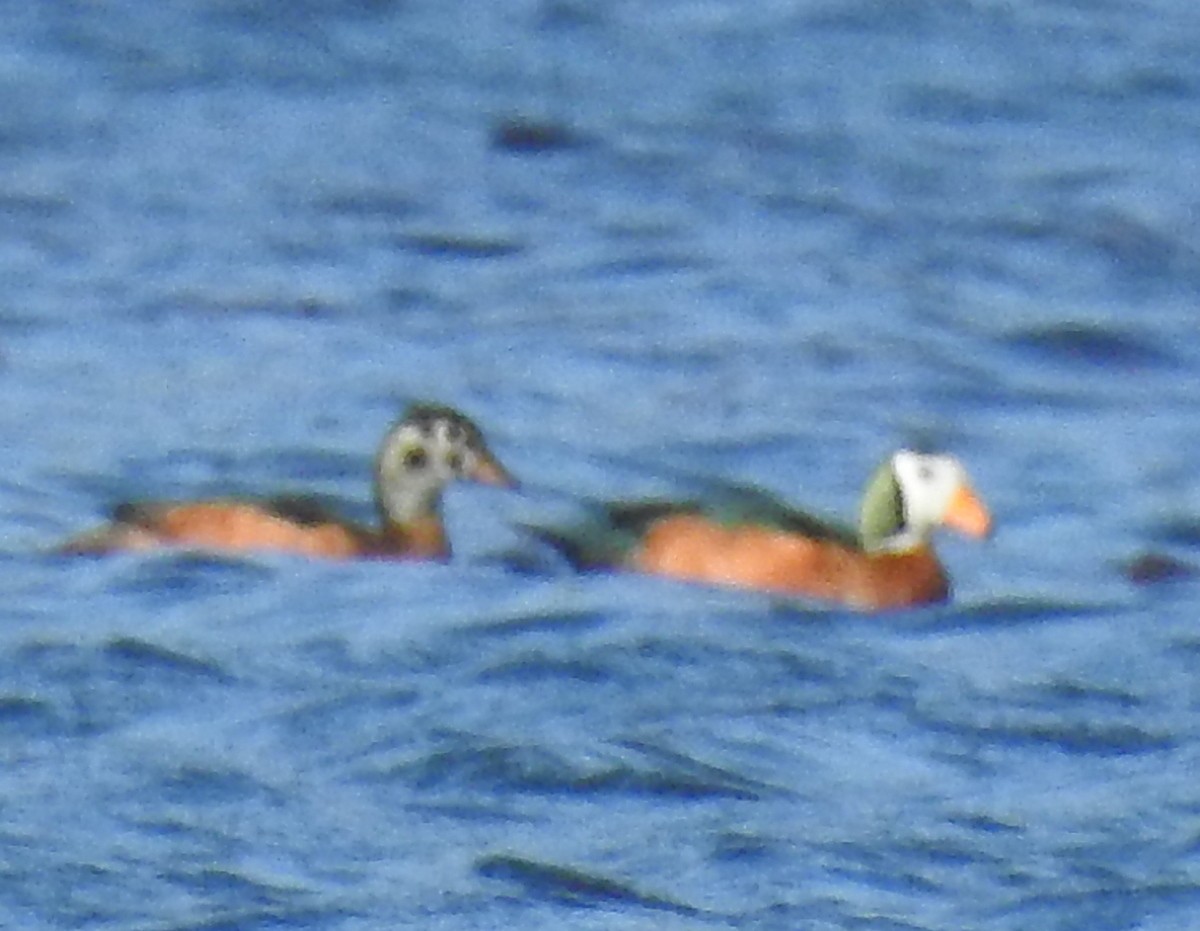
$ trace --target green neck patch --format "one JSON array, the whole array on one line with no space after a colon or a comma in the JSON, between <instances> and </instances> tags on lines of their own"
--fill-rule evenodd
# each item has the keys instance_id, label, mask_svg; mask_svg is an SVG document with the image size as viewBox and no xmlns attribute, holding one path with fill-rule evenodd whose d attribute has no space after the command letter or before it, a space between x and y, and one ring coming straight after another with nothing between
<instances>
[{"instance_id":1,"label":"green neck patch","mask_svg":"<svg viewBox=\"0 0 1200 931\"><path fill-rule=\"evenodd\" d=\"M860 515L859 533L862 546L867 551L881 548L885 541L904 530L904 513L901 491L889 460L878 468L869 482L862 500Z\"/></svg>"}]
</instances>

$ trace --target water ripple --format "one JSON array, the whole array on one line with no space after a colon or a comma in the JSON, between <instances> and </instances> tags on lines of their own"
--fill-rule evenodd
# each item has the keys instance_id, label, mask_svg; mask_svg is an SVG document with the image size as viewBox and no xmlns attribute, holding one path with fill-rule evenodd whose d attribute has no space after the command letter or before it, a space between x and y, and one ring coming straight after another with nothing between
<instances>
[{"instance_id":1,"label":"water ripple","mask_svg":"<svg viewBox=\"0 0 1200 931\"><path fill-rule=\"evenodd\" d=\"M505 854L498 854L481 858L476 864L476 869L480 875L490 879L504 880L519 886L524 894L536 898L568 903L576 906L633 905L642 908L666 911L684 915L699 915L699 910L662 896L640 892L634 886L581 870Z\"/></svg>"},{"instance_id":2,"label":"water ripple","mask_svg":"<svg viewBox=\"0 0 1200 931\"><path fill-rule=\"evenodd\" d=\"M522 243L506 238L492 236L433 232L427 233L410 233L397 237L396 242L403 249L426 256L455 259L479 260L505 258L520 253L525 247Z\"/></svg>"},{"instance_id":3,"label":"water ripple","mask_svg":"<svg viewBox=\"0 0 1200 931\"><path fill-rule=\"evenodd\" d=\"M25 928L599 928L888 929L1191 928L1197 908L1196 586L1131 584L1200 574L1197 305L1200 277L1194 186L1200 79L1193 6L1181 3L681 0L663 4L213 0L109 3L9 4L2 45L0 316L0 528L7 615L0 635L0 925ZM884 617L628 575L575 575L513 528L581 513L584 499L708 493L697 477L723 476L849 516L868 468L897 443L933 436L963 457L996 511L1000 531L988 552L944 542L957 590L952 603ZM456 556L445 564L393 566L171 553L76 561L35 552L116 500L293 490L319 493L346 514L369 517L370 453L384 423L412 398L435 397L474 412L524 484L492 512L467 490L446 496Z\"/></svg>"},{"instance_id":4,"label":"water ripple","mask_svg":"<svg viewBox=\"0 0 1200 931\"><path fill-rule=\"evenodd\" d=\"M924 727L966 738L970 743L1006 747L1026 747L1049 746L1068 754L1077 756L1120 757L1159 754L1179 747L1179 736L1170 729L1157 730L1132 721L1105 719L1092 719L1080 709L1077 720L1052 710L1014 708L992 710L976 709L970 714L934 713L928 710L913 712Z\"/></svg>"},{"instance_id":5,"label":"water ripple","mask_svg":"<svg viewBox=\"0 0 1200 931\"><path fill-rule=\"evenodd\" d=\"M598 760L595 750L576 760L538 745L499 744L464 740L453 746L433 752L411 762L391 766L375 773L373 779L400 779L419 788L448 787L470 787L489 792L518 792L539 795L568 794L572 796L588 795L653 796L686 799L725 798L748 800L756 798L767 788L725 769L701 763L682 754L638 742L627 742L626 747L633 752Z\"/></svg>"},{"instance_id":6,"label":"water ripple","mask_svg":"<svg viewBox=\"0 0 1200 931\"><path fill-rule=\"evenodd\" d=\"M1123 370L1154 369L1175 366L1178 361L1172 353L1148 338L1111 327L1080 323L1062 323L1027 328L1011 333L1008 338L1009 346L1052 362L1097 367L1116 367Z\"/></svg>"}]
</instances>

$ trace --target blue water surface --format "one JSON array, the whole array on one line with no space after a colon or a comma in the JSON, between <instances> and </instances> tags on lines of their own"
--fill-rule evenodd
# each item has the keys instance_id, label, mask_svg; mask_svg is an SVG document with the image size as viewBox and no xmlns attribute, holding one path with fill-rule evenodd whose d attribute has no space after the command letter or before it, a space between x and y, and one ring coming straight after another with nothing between
<instances>
[{"instance_id":1,"label":"blue water surface","mask_svg":"<svg viewBox=\"0 0 1200 931\"><path fill-rule=\"evenodd\" d=\"M0 546L0 927L27 929L782 929L1178 931L1200 927L1200 583L1137 585L1128 564L1146 552L1200 567L1200 195L1200 8L1183 0L1120 3L1061 0L665 0L657 3L120 0L8 4L0 49ZM689 493L706 480L743 481L825 513L850 517L865 476L892 448L918 442L959 454L998 520L989 545L941 540L956 592L948 605L884 617L632 576L576 575L521 528L575 519L588 499ZM446 502L455 555L448 564L347 564L173 553L69 561L48 550L128 498L311 491L366 517L374 445L405 403L424 397L463 407L524 485L519 493L456 487Z\"/></svg>"}]
</instances>

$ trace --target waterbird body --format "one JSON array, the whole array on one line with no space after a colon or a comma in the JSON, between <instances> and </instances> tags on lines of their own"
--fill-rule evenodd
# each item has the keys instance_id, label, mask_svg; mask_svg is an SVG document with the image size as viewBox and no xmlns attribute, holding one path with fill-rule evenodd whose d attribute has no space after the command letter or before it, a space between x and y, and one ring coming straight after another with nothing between
<instances>
[{"instance_id":1,"label":"waterbird body","mask_svg":"<svg viewBox=\"0 0 1200 931\"><path fill-rule=\"evenodd\" d=\"M111 522L67 540L58 550L76 554L181 547L218 551L278 551L313 557L337 558L444 559L451 551L441 512L442 493L449 483L460 479L513 488L516 482L489 450L478 427L458 410L435 404L413 404L385 434L374 463L374 497L380 525L371 527L345 520L311 497L283 496L259 500L223 499L200 501L127 502L116 507Z\"/></svg>"},{"instance_id":2,"label":"waterbird body","mask_svg":"<svg viewBox=\"0 0 1200 931\"><path fill-rule=\"evenodd\" d=\"M539 529L536 533L559 548L578 567L624 569L689 581L741 587L823 600L871 611L902 608L947 600L951 585L930 539L937 526L949 526L977 539L991 533L991 517L970 484L963 465L953 457L902 450L892 455L873 475L863 497L857 534L779 504L768 514L745 515L704 504L648 501L605 506L601 525L584 525L567 532Z\"/></svg>"}]
</instances>

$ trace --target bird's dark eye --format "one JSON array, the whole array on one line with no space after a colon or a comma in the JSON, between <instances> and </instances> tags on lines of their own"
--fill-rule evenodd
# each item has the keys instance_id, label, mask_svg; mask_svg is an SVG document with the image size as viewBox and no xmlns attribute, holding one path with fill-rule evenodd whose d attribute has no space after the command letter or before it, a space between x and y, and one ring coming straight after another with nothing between
<instances>
[{"instance_id":1,"label":"bird's dark eye","mask_svg":"<svg viewBox=\"0 0 1200 931\"><path fill-rule=\"evenodd\" d=\"M918 469L918 477L923 483L927 483L933 480L934 476L934 470L929 464L921 464Z\"/></svg>"},{"instance_id":2,"label":"bird's dark eye","mask_svg":"<svg viewBox=\"0 0 1200 931\"><path fill-rule=\"evenodd\" d=\"M410 471L414 471L422 469L427 465L428 457L426 452L423 448L415 447L405 452L402 462L405 468Z\"/></svg>"},{"instance_id":3,"label":"bird's dark eye","mask_svg":"<svg viewBox=\"0 0 1200 931\"><path fill-rule=\"evenodd\" d=\"M447 453L446 462L449 469L456 474L461 472L464 464L464 458L463 453L453 450Z\"/></svg>"}]
</instances>

